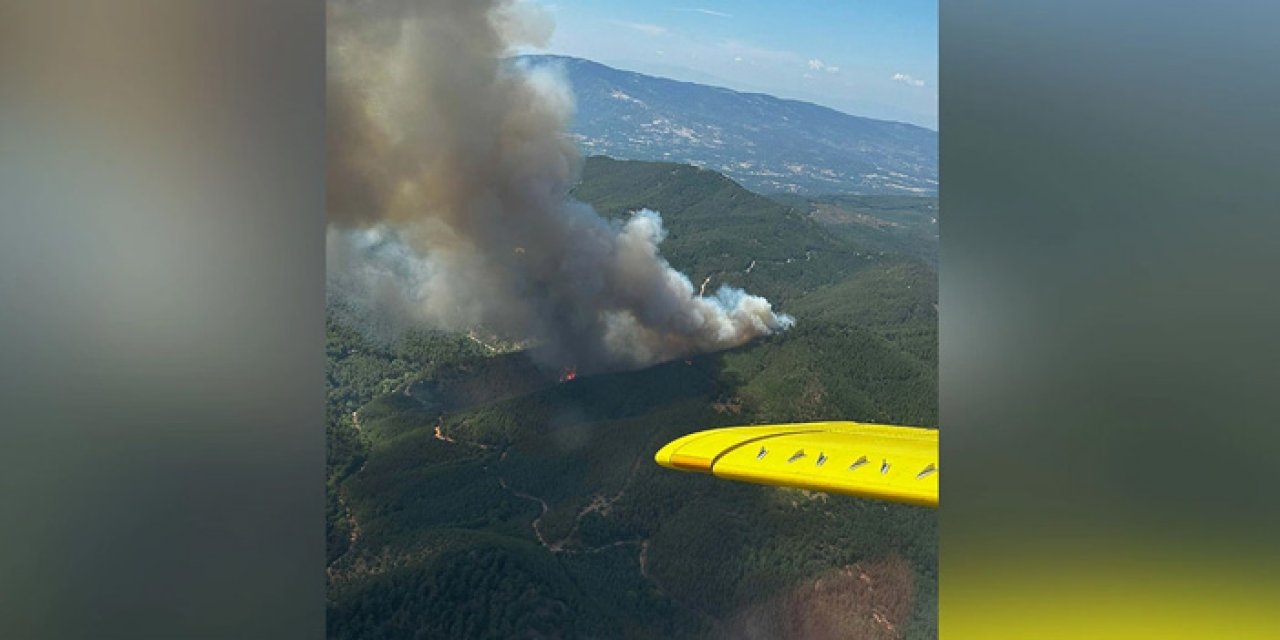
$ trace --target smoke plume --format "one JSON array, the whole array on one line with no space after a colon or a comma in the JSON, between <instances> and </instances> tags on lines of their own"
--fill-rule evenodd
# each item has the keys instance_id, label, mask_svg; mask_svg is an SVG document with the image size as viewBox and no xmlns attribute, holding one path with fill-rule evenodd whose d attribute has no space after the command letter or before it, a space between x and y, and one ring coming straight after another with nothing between
<instances>
[{"instance_id":1,"label":"smoke plume","mask_svg":"<svg viewBox=\"0 0 1280 640\"><path fill-rule=\"evenodd\" d=\"M505 60L517 46L544 44L552 25L525 3L494 0L329 1L328 6L328 141L329 287L400 327L420 323L455 329L478 327L514 339L532 340L540 357L554 365L576 364L585 371L637 367L700 352L724 349L790 326L791 318L775 313L766 299L727 287L706 298L658 253L665 234L659 214L642 209L623 222L607 221L586 205L568 198L581 159L565 131L573 110L572 92L553 69L520 67Z\"/></svg>"}]
</instances>

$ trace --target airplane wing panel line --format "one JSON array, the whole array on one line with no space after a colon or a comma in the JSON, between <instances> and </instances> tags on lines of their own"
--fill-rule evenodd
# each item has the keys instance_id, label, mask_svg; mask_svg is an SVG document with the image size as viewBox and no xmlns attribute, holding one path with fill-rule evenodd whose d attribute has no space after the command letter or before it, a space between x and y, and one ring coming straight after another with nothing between
<instances>
[{"instance_id":1,"label":"airplane wing panel line","mask_svg":"<svg viewBox=\"0 0 1280 640\"><path fill-rule=\"evenodd\" d=\"M687 435L663 447L654 457L658 463L671 468L707 473L725 479L883 499L925 506L936 506L938 492L937 429L845 422L825 422L719 428Z\"/></svg>"},{"instance_id":2,"label":"airplane wing panel line","mask_svg":"<svg viewBox=\"0 0 1280 640\"><path fill-rule=\"evenodd\" d=\"M763 441L785 436L796 435L811 433L820 433L816 430L810 430L808 431L796 431L780 433L773 433L745 440L724 450L712 459L712 469L714 470L715 464L721 460L724 456L745 446Z\"/></svg>"},{"instance_id":3,"label":"airplane wing panel line","mask_svg":"<svg viewBox=\"0 0 1280 640\"><path fill-rule=\"evenodd\" d=\"M742 434L757 433L763 429L753 427L731 427L700 432L682 437L664 447L655 457L659 464L683 470L707 473L711 473L715 464L720 458L742 446L768 439L791 435L820 432L818 429L783 431L770 431L764 434L744 439ZM789 427L794 425L780 425Z\"/></svg>"}]
</instances>

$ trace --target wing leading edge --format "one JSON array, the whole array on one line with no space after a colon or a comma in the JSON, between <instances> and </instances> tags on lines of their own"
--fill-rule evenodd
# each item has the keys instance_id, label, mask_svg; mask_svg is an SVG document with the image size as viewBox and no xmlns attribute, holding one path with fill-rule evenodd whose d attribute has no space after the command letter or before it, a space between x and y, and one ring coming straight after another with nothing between
<instances>
[{"instance_id":1,"label":"wing leading edge","mask_svg":"<svg viewBox=\"0 0 1280 640\"><path fill-rule=\"evenodd\" d=\"M815 422L718 428L686 435L666 445L655 454L656 463L669 468L711 474L721 478L770 485L792 487L934 507L938 504L938 431L934 429L848 422Z\"/></svg>"}]
</instances>

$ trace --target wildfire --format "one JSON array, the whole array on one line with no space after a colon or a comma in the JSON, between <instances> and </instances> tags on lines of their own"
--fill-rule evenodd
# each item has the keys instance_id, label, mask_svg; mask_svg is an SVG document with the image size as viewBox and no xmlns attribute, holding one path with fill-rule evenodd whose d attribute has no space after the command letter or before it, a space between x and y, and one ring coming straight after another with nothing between
<instances>
[{"instance_id":1,"label":"wildfire","mask_svg":"<svg viewBox=\"0 0 1280 640\"><path fill-rule=\"evenodd\" d=\"M559 377L559 381L561 383L573 380L577 377L576 366L569 366L564 369Z\"/></svg>"}]
</instances>

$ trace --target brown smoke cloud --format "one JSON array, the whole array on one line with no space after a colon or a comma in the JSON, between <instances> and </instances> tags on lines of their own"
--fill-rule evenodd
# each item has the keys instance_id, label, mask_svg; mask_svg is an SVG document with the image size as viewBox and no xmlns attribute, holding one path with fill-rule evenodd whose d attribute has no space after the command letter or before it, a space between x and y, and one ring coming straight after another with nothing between
<instances>
[{"instance_id":1,"label":"brown smoke cloud","mask_svg":"<svg viewBox=\"0 0 1280 640\"><path fill-rule=\"evenodd\" d=\"M554 70L521 68L504 60L516 46L545 43L552 25L527 4L494 0L330 1L328 7L328 140L329 290L382 315L394 325L421 323L457 330L479 326L509 338L534 340L540 357L555 365L574 363L586 370L638 367L699 352L724 349L788 327L792 319L774 312L768 300L729 288L702 298L687 277L674 270L658 252L665 233L658 213L643 209L623 223L607 221L586 205L567 198L581 160L565 131L573 110L572 92Z\"/></svg>"}]
</instances>

